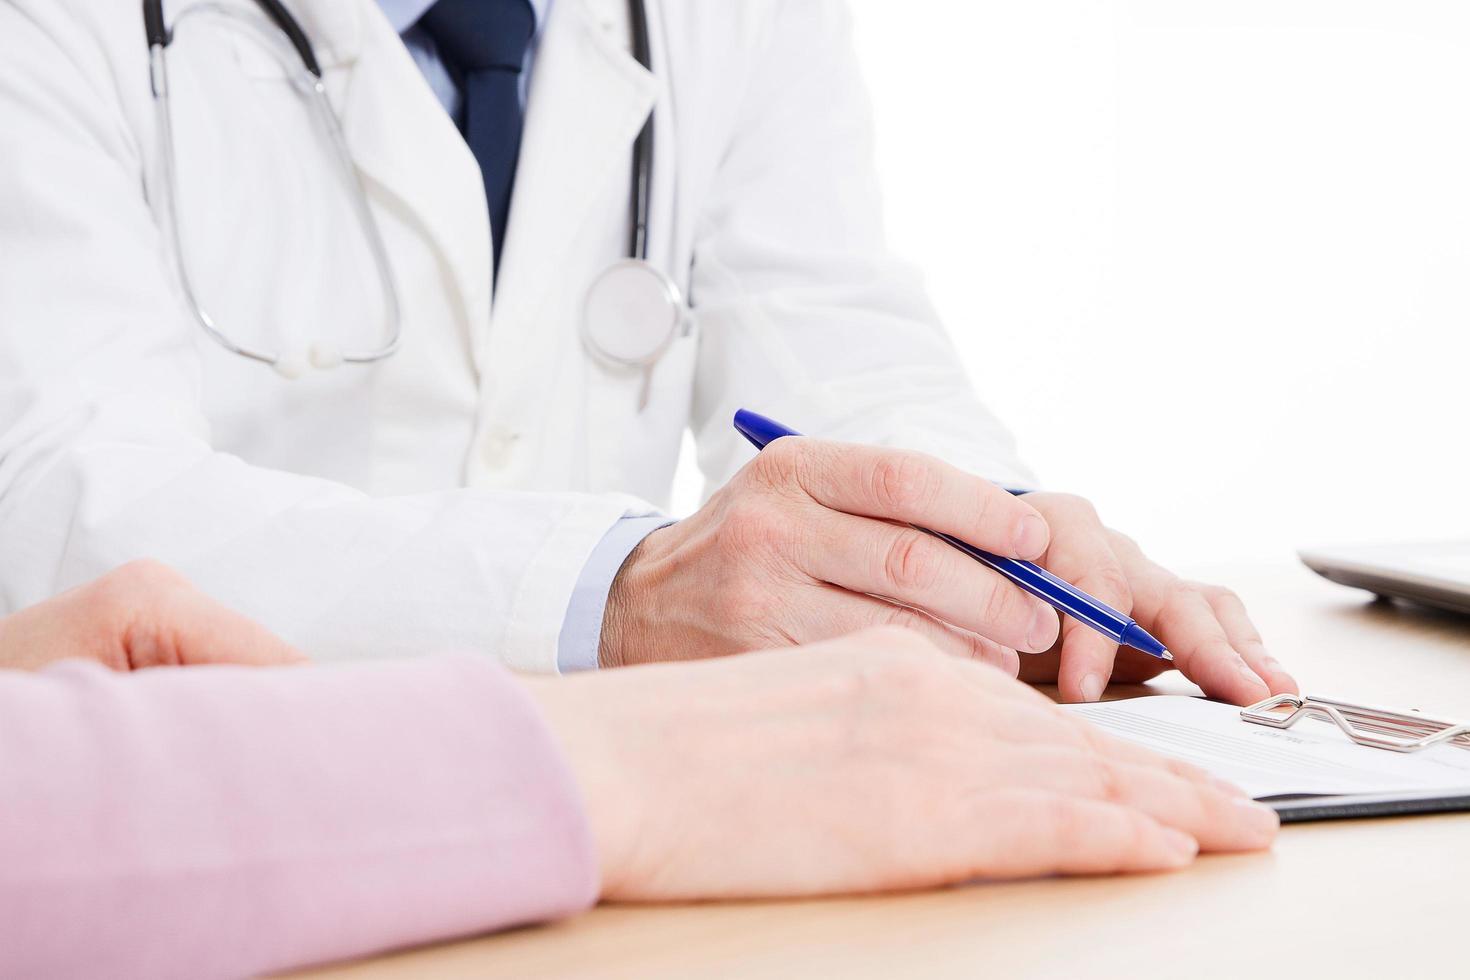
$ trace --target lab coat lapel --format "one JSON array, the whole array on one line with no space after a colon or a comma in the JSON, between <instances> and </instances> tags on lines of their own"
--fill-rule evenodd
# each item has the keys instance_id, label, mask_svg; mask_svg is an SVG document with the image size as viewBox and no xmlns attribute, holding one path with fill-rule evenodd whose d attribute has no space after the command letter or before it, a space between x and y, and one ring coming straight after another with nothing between
<instances>
[{"instance_id":1,"label":"lab coat lapel","mask_svg":"<svg viewBox=\"0 0 1470 980\"><path fill-rule=\"evenodd\" d=\"M371 193L381 192L401 204L437 247L470 320L488 305L491 275L491 252L489 219L478 165L461 135L428 86L413 59L372 0L363 0L361 47L343 97L343 126L350 152Z\"/></svg>"},{"instance_id":2,"label":"lab coat lapel","mask_svg":"<svg viewBox=\"0 0 1470 980\"><path fill-rule=\"evenodd\" d=\"M656 102L657 82L628 52L629 30L623 0L559 0L553 3L537 54L528 99L526 121L493 318L492 337L505 334L504 323L520 324L535 316L547 291L553 287L578 289L582 283L569 283L564 254L589 216L589 204L624 167L616 166L631 154L632 144Z\"/></svg>"},{"instance_id":3,"label":"lab coat lapel","mask_svg":"<svg viewBox=\"0 0 1470 980\"><path fill-rule=\"evenodd\" d=\"M297 20L311 42L319 65L325 70L349 64L356 60L361 49L363 23L361 0L284 0L285 5Z\"/></svg>"}]
</instances>

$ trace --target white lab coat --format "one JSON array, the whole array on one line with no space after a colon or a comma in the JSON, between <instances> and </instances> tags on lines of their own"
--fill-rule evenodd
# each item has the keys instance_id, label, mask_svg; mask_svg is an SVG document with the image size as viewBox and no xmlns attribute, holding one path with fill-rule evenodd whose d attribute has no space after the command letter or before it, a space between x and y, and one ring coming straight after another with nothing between
<instances>
[{"instance_id":1,"label":"white lab coat","mask_svg":"<svg viewBox=\"0 0 1470 980\"><path fill-rule=\"evenodd\" d=\"M311 36L386 243L403 309L403 349L387 362L289 380L217 348L193 322L168 256L158 208L160 168L143 30L137 0L0 0L0 342L0 599L12 611L140 555L172 562L206 590L321 658L410 654L448 647L493 652L518 669L555 671L557 637L574 583L596 543L616 521L666 504L683 430L692 426L710 488L725 482L752 454L729 426L733 409L747 405L816 434L924 448L998 481L1028 480L1004 431L977 402L914 276L885 254L865 103L840 0L649 0L656 74L630 57L625 0L557 0L542 33L532 80L508 239L492 303L490 237L477 164L373 0L297 0L291 5ZM381 331L375 290L324 291L322 275L290 275L297 248L318 226L351 257L358 228L330 210L337 179L307 130L292 129L291 93L272 63L225 42L198 70L173 72L181 158L212 154L232 192L203 197L213 216L188 244L192 270L220 300L211 311L226 329L248 337L328 337L362 346ZM657 105L653 255L691 298L695 326L657 365L648 409L637 412L640 377L593 362L580 346L578 313L585 285L625 248L631 141Z\"/></svg>"}]
</instances>

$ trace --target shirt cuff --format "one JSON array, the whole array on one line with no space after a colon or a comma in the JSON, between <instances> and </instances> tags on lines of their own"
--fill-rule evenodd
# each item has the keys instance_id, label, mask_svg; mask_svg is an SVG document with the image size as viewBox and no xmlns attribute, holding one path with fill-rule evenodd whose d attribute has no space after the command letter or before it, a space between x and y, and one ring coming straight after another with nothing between
<instances>
[{"instance_id":1,"label":"shirt cuff","mask_svg":"<svg viewBox=\"0 0 1470 980\"><path fill-rule=\"evenodd\" d=\"M575 584L559 636L557 664L560 673L597 669L599 663L600 636L607 599L614 579L629 555L647 535L674 522L663 516L622 518L609 530L594 549Z\"/></svg>"}]
</instances>

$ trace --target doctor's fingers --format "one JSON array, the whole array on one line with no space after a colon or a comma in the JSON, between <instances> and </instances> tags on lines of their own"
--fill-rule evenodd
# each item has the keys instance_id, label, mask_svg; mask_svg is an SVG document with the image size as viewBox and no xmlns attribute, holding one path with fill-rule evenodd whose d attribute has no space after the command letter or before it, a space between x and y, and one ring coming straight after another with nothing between
<instances>
[{"instance_id":1,"label":"doctor's fingers","mask_svg":"<svg viewBox=\"0 0 1470 980\"><path fill-rule=\"evenodd\" d=\"M1111 546L1109 534L1088 503L1075 498L1047 511L1054 530L1053 542L1042 562L1048 570L1090 595L1125 614L1131 612L1133 600L1128 574ZM1062 699L1069 702L1098 701L1110 678L1118 649L1115 642L1068 615L1062 619L1060 660L1056 679Z\"/></svg>"},{"instance_id":2,"label":"doctor's fingers","mask_svg":"<svg viewBox=\"0 0 1470 980\"><path fill-rule=\"evenodd\" d=\"M917 525L953 535L974 546L1008 557L1031 559L1043 554L1051 537L1046 521L1031 505L990 482L918 452L802 438L776 440L752 463L752 475L776 487L796 488L826 508L853 515Z\"/></svg>"},{"instance_id":3,"label":"doctor's fingers","mask_svg":"<svg viewBox=\"0 0 1470 980\"><path fill-rule=\"evenodd\" d=\"M1266 682L1272 694L1299 693L1298 683L1267 651L1261 636L1251 620L1242 601L1230 590L1216 586L1200 586L1201 590L1234 647L1257 675Z\"/></svg>"},{"instance_id":4,"label":"doctor's fingers","mask_svg":"<svg viewBox=\"0 0 1470 980\"><path fill-rule=\"evenodd\" d=\"M965 660L982 662L998 668L1010 678L1017 676L1020 658L1014 649L940 621L921 610L897 604L876 596L859 594L834 585L818 582L818 591L807 607L813 615L802 624L789 631L796 643L804 644L837 638L876 627L899 626L918 634L945 652Z\"/></svg>"},{"instance_id":5,"label":"doctor's fingers","mask_svg":"<svg viewBox=\"0 0 1470 980\"><path fill-rule=\"evenodd\" d=\"M1057 637L1057 616L1049 605L1021 590L996 573L933 536L910 527L815 508L805 516L793 559L802 571L816 579L856 592L888 598L924 611L938 619L1011 648L1031 652L1047 650Z\"/></svg>"},{"instance_id":6,"label":"doctor's fingers","mask_svg":"<svg viewBox=\"0 0 1470 980\"><path fill-rule=\"evenodd\" d=\"M1141 570L1135 585L1135 618L1168 647L1179 670L1202 688L1207 695L1239 704L1249 704L1269 696L1269 686L1238 650L1201 586L1181 580L1149 562L1150 567Z\"/></svg>"}]
</instances>

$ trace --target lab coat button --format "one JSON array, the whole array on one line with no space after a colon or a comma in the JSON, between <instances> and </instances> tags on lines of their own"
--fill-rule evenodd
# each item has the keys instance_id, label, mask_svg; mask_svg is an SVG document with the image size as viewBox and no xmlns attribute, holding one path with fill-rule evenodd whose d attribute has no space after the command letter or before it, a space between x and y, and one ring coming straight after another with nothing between
<instances>
[{"instance_id":1,"label":"lab coat button","mask_svg":"<svg viewBox=\"0 0 1470 980\"><path fill-rule=\"evenodd\" d=\"M515 444L519 438L519 433L513 432L502 426L495 426L487 433L483 440L481 450L482 458L486 465L492 468L502 468L508 464Z\"/></svg>"}]
</instances>

